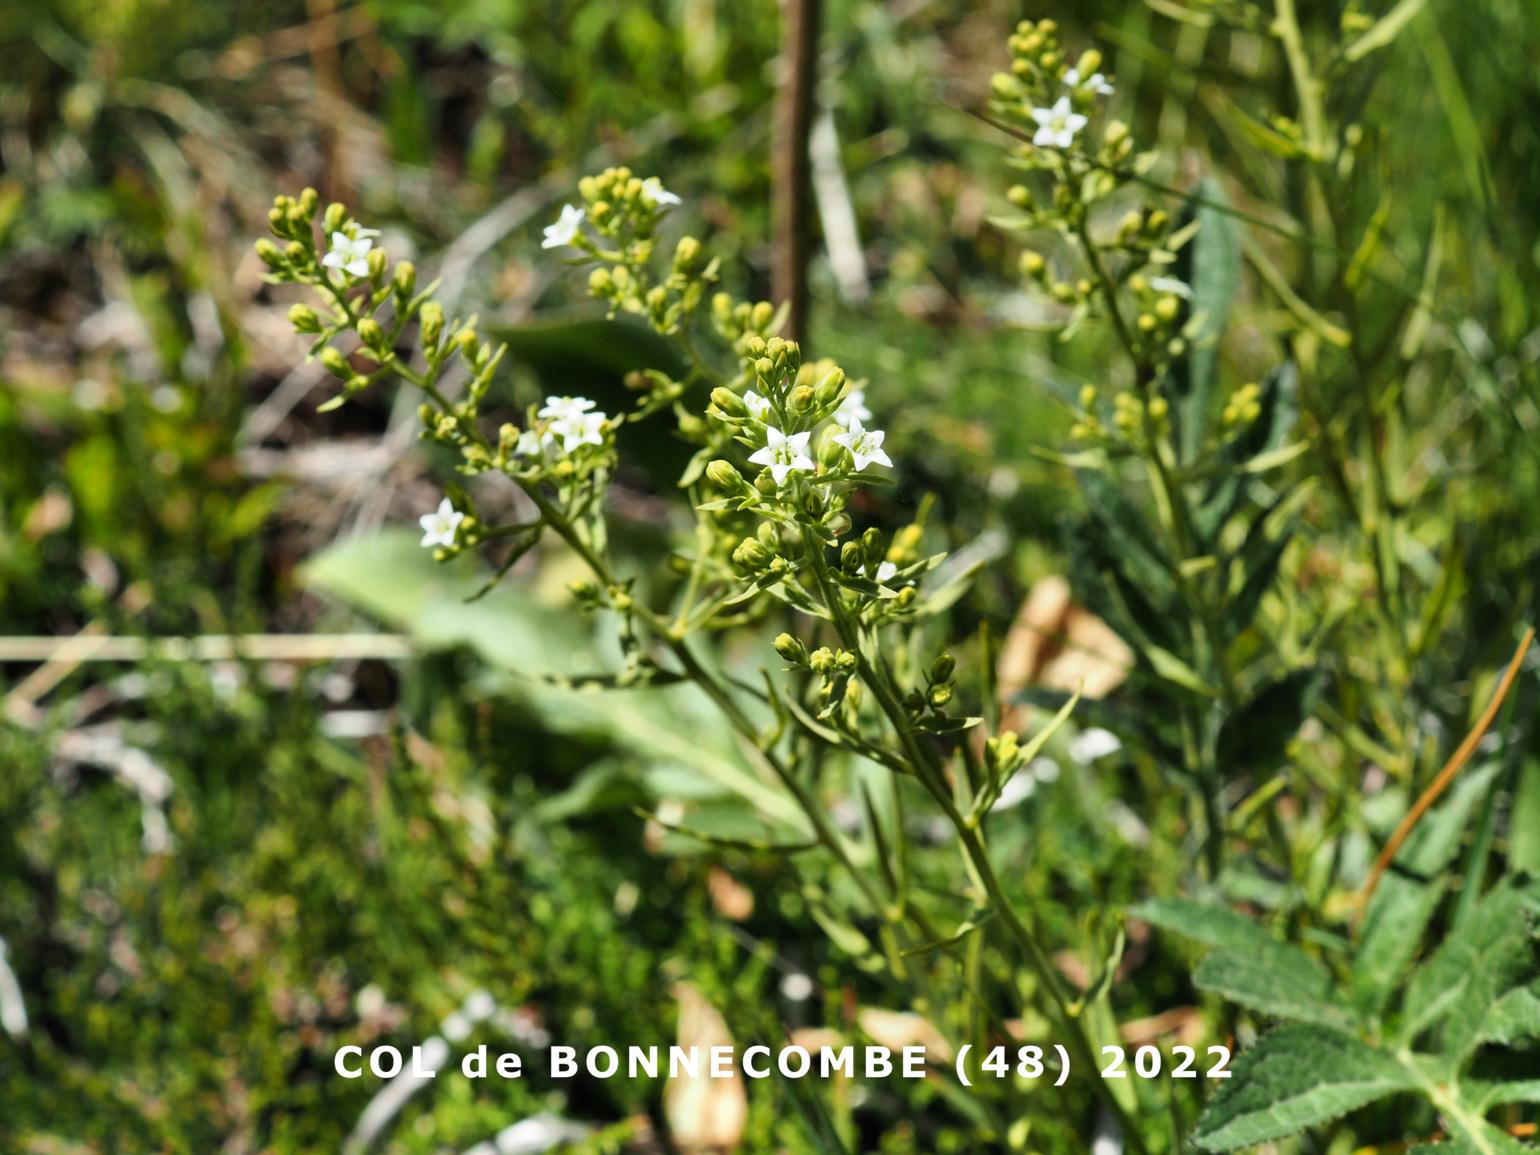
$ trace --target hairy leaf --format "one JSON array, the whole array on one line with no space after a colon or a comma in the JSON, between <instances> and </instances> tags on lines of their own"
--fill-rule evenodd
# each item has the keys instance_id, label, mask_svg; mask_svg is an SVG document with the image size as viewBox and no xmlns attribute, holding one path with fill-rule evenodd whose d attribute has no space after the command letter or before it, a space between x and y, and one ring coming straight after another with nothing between
<instances>
[{"instance_id":1,"label":"hairy leaf","mask_svg":"<svg viewBox=\"0 0 1540 1155\"><path fill-rule=\"evenodd\" d=\"M1347 1029L1353 1025L1353 1013L1334 991L1332 977L1304 952L1286 943L1269 942L1265 947L1245 950L1214 951L1199 964L1193 980L1200 989L1215 993L1252 1010L1290 1020Z\"/></svg>"},{"instance_id":2,"label":"hairy leaf","mask_svg":"<svg viewBox=\"0 0 1540 1155\"><path fill-rule=\"evenodd\" d=\"M1417 1087L1411 1073L1394 1058L1345 1033L1317 1025L1287 1025L1267 1035L1237 1059L1233 1077L1215 1097L1199 1122L1194 1138L1200 1147L1215 1151L1229 1151L1294 1134L1310 1126L1327 1122L1366 1104Z\"/></svg>"}]
</instances>

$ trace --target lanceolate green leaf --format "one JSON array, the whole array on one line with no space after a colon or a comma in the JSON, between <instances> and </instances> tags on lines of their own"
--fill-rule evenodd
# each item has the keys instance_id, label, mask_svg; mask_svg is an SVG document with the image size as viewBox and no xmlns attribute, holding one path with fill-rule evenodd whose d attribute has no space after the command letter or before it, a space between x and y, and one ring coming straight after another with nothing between
<instances>
[{"instance_id":1,"label":"lanceolate green leaf","mask_svg":"<svg viewBox=\"0 0 1540 1155\"><path fill-rule=\"evenodd\" d=\"M1219 1091L1200 1121L1194 1137L1199 1146L1212 1151L1230 1151L1286 1136L1331 1120L1374 1101L1417 1088L1412 1074L1391 1056L1350 1035L1319 1025L1288 1025L1265 1036L1235 1062L1234 1078Z\"/></svg>"},{"instance_id":2,"label":"lanceolate green leaf","mask_svg":"<svg viewBox=\"0 0 1540 1155\"><path fill-rule=\"evenodd\" d=\"M1240 283L1241 248L1238 222L1229 211L1229 199L1222 183L1210 176L1198 183L1183 218L1199 225L1195 237L1181 250L1175 271L1191 288L1190 316L1197 320L1196 331L1190 335L1190 348L1178 369L1180 396L1178 411L1183 460L1194 461L1202 448L1211 403L1218 356L1217 342L1224 329Z\"/></svg>"},{"instance_id":3,"label":"lanceolate green leaf","mask_svg":"<svg viewBox=\"0 0 1540 1155\"><path fill-rule=\"evenodd\" d=\"M1353 1025L1353 1011L1336 995L1331 976L1299 949L1283 943L1269 942L1265 948L1241 951L1214 951L1201 962L1195 973L1195 983L1200 989L1210 991L1257 1012L1299 1022L1317 1024L1347 1029Z\"/></svg>"}]
</instances>

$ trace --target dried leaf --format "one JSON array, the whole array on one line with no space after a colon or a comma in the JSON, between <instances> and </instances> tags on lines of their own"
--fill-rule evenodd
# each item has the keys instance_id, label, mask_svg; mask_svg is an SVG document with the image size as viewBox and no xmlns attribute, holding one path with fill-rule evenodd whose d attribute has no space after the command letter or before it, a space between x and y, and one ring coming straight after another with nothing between
<instances>
[{"instance_id":1,"label":"dried leaf","mask_svg":"<svg viewBox=\"0 0 1540 1155\"><path fill-rule=\"evenodd\" d=\"M1101 619L1073 602L1068 582L1061 576L1052 576L1038 581L1023 604L1003 644L998 663L998 684L1001 703L1010 703L1025 687L1039 686L1072 692L1082 687L1085 698L1103 698L1123 682L1136 657L1128 645ZM1019 709L1006 706L1002 725L1019 725Z\"/></svg>"},{"instance_id":2,"label":"dried leaf","mask_svg":"<svg viewBox=\"0 0 1540 1155\"><path fill-rule=\"evenodd\" d=\"M701 1058L697 1075L669 1079L664 1092L664 1112L676 1149L689 1155L725 1155L739 1146L747 1119L747 1098L742 1074L735 1066L729 1078L709 1078L709 1052L712 1047L733 1047L734 1041L722 1016L693 985L679 982L673 992L678 1005L678 1044L684 1048L697 1048Z\"/></svg>"}]
</instances>

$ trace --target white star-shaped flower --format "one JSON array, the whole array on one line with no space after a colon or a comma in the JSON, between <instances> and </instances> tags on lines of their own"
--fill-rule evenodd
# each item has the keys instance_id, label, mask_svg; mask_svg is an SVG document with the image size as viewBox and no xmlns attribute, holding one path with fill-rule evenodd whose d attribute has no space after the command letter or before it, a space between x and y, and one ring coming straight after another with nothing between
<instances>
[{"instance_id":1,"label":"white star-shaped flower","mask_svg":"<svg viewBox=\"0 0 1540 1155\"><path fill-rule=\"evenodd\" d=\"M421 545L426 548L439 547L452 548L455 544L457 531L466 516L455 509L450 499L445 496L436 511L423 515L419 519L419 523L424 532Z\"/></svg>"},{"instance_id":2,"label":"white star-shaped flower","mask_svg":"<svg viewBox=\"0 0 1540 1155\"><path fill-rule=\"evenodd\" d=\"M552 421L579 420L587 413L595 409L595 404L592 400L582 397L558 396L546 396L544 407L537 411L537 416Z\"/></svg>"},{"instance_id":3,"label":"white star-shaped flower","mask_svg":"<svg viewBox=\"0 0 1540 1155\"><path fill-rule=\"evenodd\" d=\"M769 400L761 396L754 390L746 390L742 398L748 412L754 419L764 421L772 415L772 407Z\"/></svg>"},{"instance_id":4,"label":"white star-shaped flower","mask_svg":"<svg viewBox=\"0 0 1540 1155\"><path fill-rule=\"evenodd\" d=\"M602 445L607 418L603 412L584 413L565 417L552 421L548 431L561 439L563 452L570 454L584 444Z\"/></svg>"},{"instance_id":5,"label":"white star-shaped flower","mask_svg":"<svg viewBox=\"0 0 1540 1155\"><path fill-rule=\"evenodd\" d=\"M898 569L895 563L888 561L884 561L879 564L875 576L875 580L880 584L884 584L890 581L896 576Z\"/></svg>"},{"instance_id":6,"label":"white star-shaped flower","mask_svg":"<svg viewBox=\"0 0 1540 1155\"><path fill-rule=\"evenodd\" d=\"M1049 146L1068 149L1073 143L1074 137L1088 122L1088 117L1073 111L1069 97L1060 97L1051 108L1033 108L1030 115L1039 127L1034 135L1032 144L1039 147Z\"/></svg>"},{"instance_id":7,"label":"white star-shaped flower","mask_svg":"<svg viewBox=\"0 0 1540 1155\"><path fill-rule=\"evenodd\" d=\"M852 423L863 423L873 416L864 401L865 393L863 389L854 389L847 396L831 417L836 423L848 429Z\"/></svg>"},{"instance_id":8,"label":"white star-shaped flower","mask_svg":"<svg viewBox=\"0 0 1540 1155\"><path fill-rule=\"evenodd\" d=\"M1095 72L1084 82L1090 91L1099 95L1111 96L1114 92L1114 87L1101 72ZM1063 83L1067 86L1072 88L1079 87L1082 82L1078 69L1072 67L1063 75Z\"/></svg>"},{"instance_id":9,"label":"white star-shaped flower","mask_svg":"<svg viewBox=\"0 0 1540 1155\"><path fill-rule=\"evenodd\" d=\"M527 429L521 432L514 450L515 456L539 459L545 459L556 441L551 431L538 432Z\"/></svg>"},{"instance_id":10,"label":"white star-shaped flower","mask_svg":"<svg viewBox=\"0 0 1540 1155\"><path fill-rule=\"evenodd\" d=\"M648 177L642 183L642 196L656 207L676 206L682 203L681 198L663 187L659 178L655 177Z\"/></svg>"},{"instance_id":11,"label":"white star-shaped flower","mask_svg":"<svg viewBox=\"0 0 1540 1155\"><path fill-rule=\"evenodd\" d=\"M373 246L372 238L379 235L378 229L357 229L355 237L336 230L331 234L329 250L322 259L322 266L340 270L354 277L363 277L369 274L368 255Z\"/></svg>"},{"instance_id":12,"label":"white star-shaped flower","mask_svg":"<svg viewBox=\"0 0 1540 1155\"><path fill-rule=\"evenodd\" d=\"M580 229L586 218L586 211L580 207L567 204L563 206L558 220L543 230L544 239L542 243L542 249L550 249L572 246L580 234Z\"/></svg>"},{"instance_id":13,"label":"white star-shaped flower","mask_svg":"<svg viewBox=\"0 0 1540 1155\"><path fill-rule=\"evenodd\" d=\"M1171 294L1184 299L1191 299L1193 290L1185 283L1177 278L1158 276L1149 278L1149 287L1159 293Z\"/></svg>"},{"instance_id":14,"label":"white star-shaped flower","mask_svg":"<svg viewBox=\"0 0 1540 1155\"><path fill-rule=\"evenodd\" d=\"M879 430L866 430L860 420L852 420L843 433L835 434L832 440L846 448L852 454L857 472L863 470L870 464L874 463L885 466L892 466L892 461L882 447L886 433Z\"/></svg>"},{"instance_id":15,"label":"white star-shaped flower","mask_svg":"<svg viewBox=\"0 0 1540 1155\"><path fill-rule=\"evenodd\" d=\"M767 444L749 457L750 462L768 467L776 484L783 484L787 475L794 471L813 471L814 463L806 452L811 433L803 432L787 435L774 426L769 424L766 428Z\"/></svg>"}]
</instances>

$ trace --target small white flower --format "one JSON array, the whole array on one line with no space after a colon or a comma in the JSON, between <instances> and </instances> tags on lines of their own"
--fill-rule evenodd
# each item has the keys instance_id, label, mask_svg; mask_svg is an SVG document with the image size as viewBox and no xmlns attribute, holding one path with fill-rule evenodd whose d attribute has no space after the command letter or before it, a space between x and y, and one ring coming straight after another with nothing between
<instances>
[{"instance_id":1,"label":"small white flower","mask_svg":"<svg viewBox=\"0 0 1540 1155\"><path fill-rule=\"evenodd\" d=\"M1085 85L1095 94L1110 96L1115 91L1113 86L1104 76L1101 72L1095 72L1085 81ZM1063 84L1074 89L1082 84L1078 69L1071 67L1063 77Z\"/></svg>"},{"instance_id":2,"label":"small white flower","mask_svg":"<svg viewBox=\"0 0 1540 1155\"><path fill-rule=\"evenodd\" d=\"M379 235L378 230L358 229L356 238L339 231L331 233L329 250L322 259L323 266L340 270L354 277L363 277L369 274L368 254L373 246L372 237Z\"/></svg>"},{"instance_id":3,"label":"small white flower","mask_svg":"<svg viewBox=\"0 0 1540 1155\"><path fill-rule=\"evenodd\" d=\"M581 420L585 414L595 409L595 404L592 400L582 397L558 396L547 396L544 405L537 413L538 417L553 421Z\"/></svg>"},{"instance_id":4,"label":"small white flower","mask_svg":"<svg viewBox=\"0 0 1540 1155\"><path fill-rule=\"evenodd\" d=\"M886 434L879 430L866 430L860 420L852 420L843 432L833 436L833 441L843 446L851 453L857 471L863 470L872 463L891 467L892 461L882 447Z\"/></svg>"},{"instance_id":5,"label":"small white flower","mask_svg":"<svg viewBox=\"0 0 1540 1155\"><path fill-rule=\"evenodd\" d=\"M551 421L548 431L561 439L563 452L570 454L584 444L602 445L607 418L603 412L585 412Z\"/></svg>"},{"instance_id":6,"label":"small white flower","mask_svg":"<svg viewBox=\"0 0 1540 1155\"><path fill-rule=\"evenodd\" d=\"M776 485L783 484L787 475L794 471L813 471L814 463L807 453L808 442L811 436L808 431L787 435L774 426L769 424L766 428L767 444L749 457L750 462L769 467Z\"/></svg>"},{"instance_id":7,"label":"small white flower","mask_svg":"<svg viewBox=\"0 0 1540 1155\"><path fill-rule=\"evenodd\" d=\"M754 390L746 390L742 398L749 415L756 420L765 421L772 415L772 407L769 400L761 396Z\"/></svg>"},{"instance_id":8,"label":"small white flower","mask_svg":"<svg viewBox=\"0 0 1540 1155\"><path fill-rule=\"evenodd\" d=\"M1122 745L1119 739L1109 731L1101 728L1089 728L1076 735L1069 743L1069 752L1072 759L1082 765L1086 765L1120 750Z\"/></svg>"},{"instance_id":9,"label":"small white flower","mask_svg":"<svg viewBox=\"0 0 1540 1155\"><path fill-rule=\"evenodd\" d=\"M1149 287L1159 293L1171 294L1184 299L1192 299L1192 290L1185 282L1173 277L1156 276L1149 279Z\"/></svg>"},{"instance_id":10,"label":"small white flower","mask_svg":"<svg viewBox=\"0 0 1540 1155\"><path fill-rule=\"evenodd\" d=\"M1050 146L1060 148L1070 148L1075 136L1088 122L1088 117L1073 111L1068 97L1061 97L1051 108L1035 108L1031 110L1031 117L1039 126L1031 142L1038 147Z\"/></svg>"},{"instance_id":11,"label":"small white flower","mask_svg":"<svg viewBox=\"0 0 1540 1155\"><path fill-rule=\"evenodd\" d=\"M848 429L852 423L863 423L871 419L872 414L865 402L865 392L861 389L854 389L846 397L831 417L836 423Z\"/></svg>"},{"instance_id":12,"label":"small white flower","mask_svg":"<svg viewBox=\"0 0 1540 1155\"><path fill-rule=\"evenodd\" d=\"M523 430L514 449L515 456L542 459L546 457L550 448L554 445L554 436L549 431L539 432L532 430Z\"/></svg>"},{"instance_id":13,"label":"small white flower","mask_svg":"<svg viewBox=\"0 0 1540 1155\"><path fill-rule=\"evenodd\" d=\"M682 203L681 198L663 187L659 178L655 177L648 177L642 183L642 196L656 207L676 206Z\"/></svg>"},{"instance_id":14,"label":"small white flower","mask_svg":"<svg viewBox=\"0 0 1540 1155\"><path fill-rule=\"evenodd\" d=\"M419 517L419 523L424 532L420 545L425 548L440 547L450 548L455 545L457 531L466 516L455 509L450 499L445 496L436 511Z\"/></svg>"},{"instance_id":15,"label":"small white flower","mask_svg":"<svg viewBox=\"0 0 1540 1155\"><path fill-rule=\"evenodd\" d=\"M572 246L580 234L580 229L586 218L585 209L569 204L563 206L558 220L544 229L543 249L549 249Z\"/></svg>"},{"instance_id":16,"label":"small white flower","mask_svg":"<svg viewBox=\"0 0 1540 1155\"><path fill-rule=\"evenodd\" d=\"M884 561L879 564L875 576L875 580L880 584L885 584L890 581L896 576L898 569L895 563L888 561Z\"/></svg>"}]
</instances>

